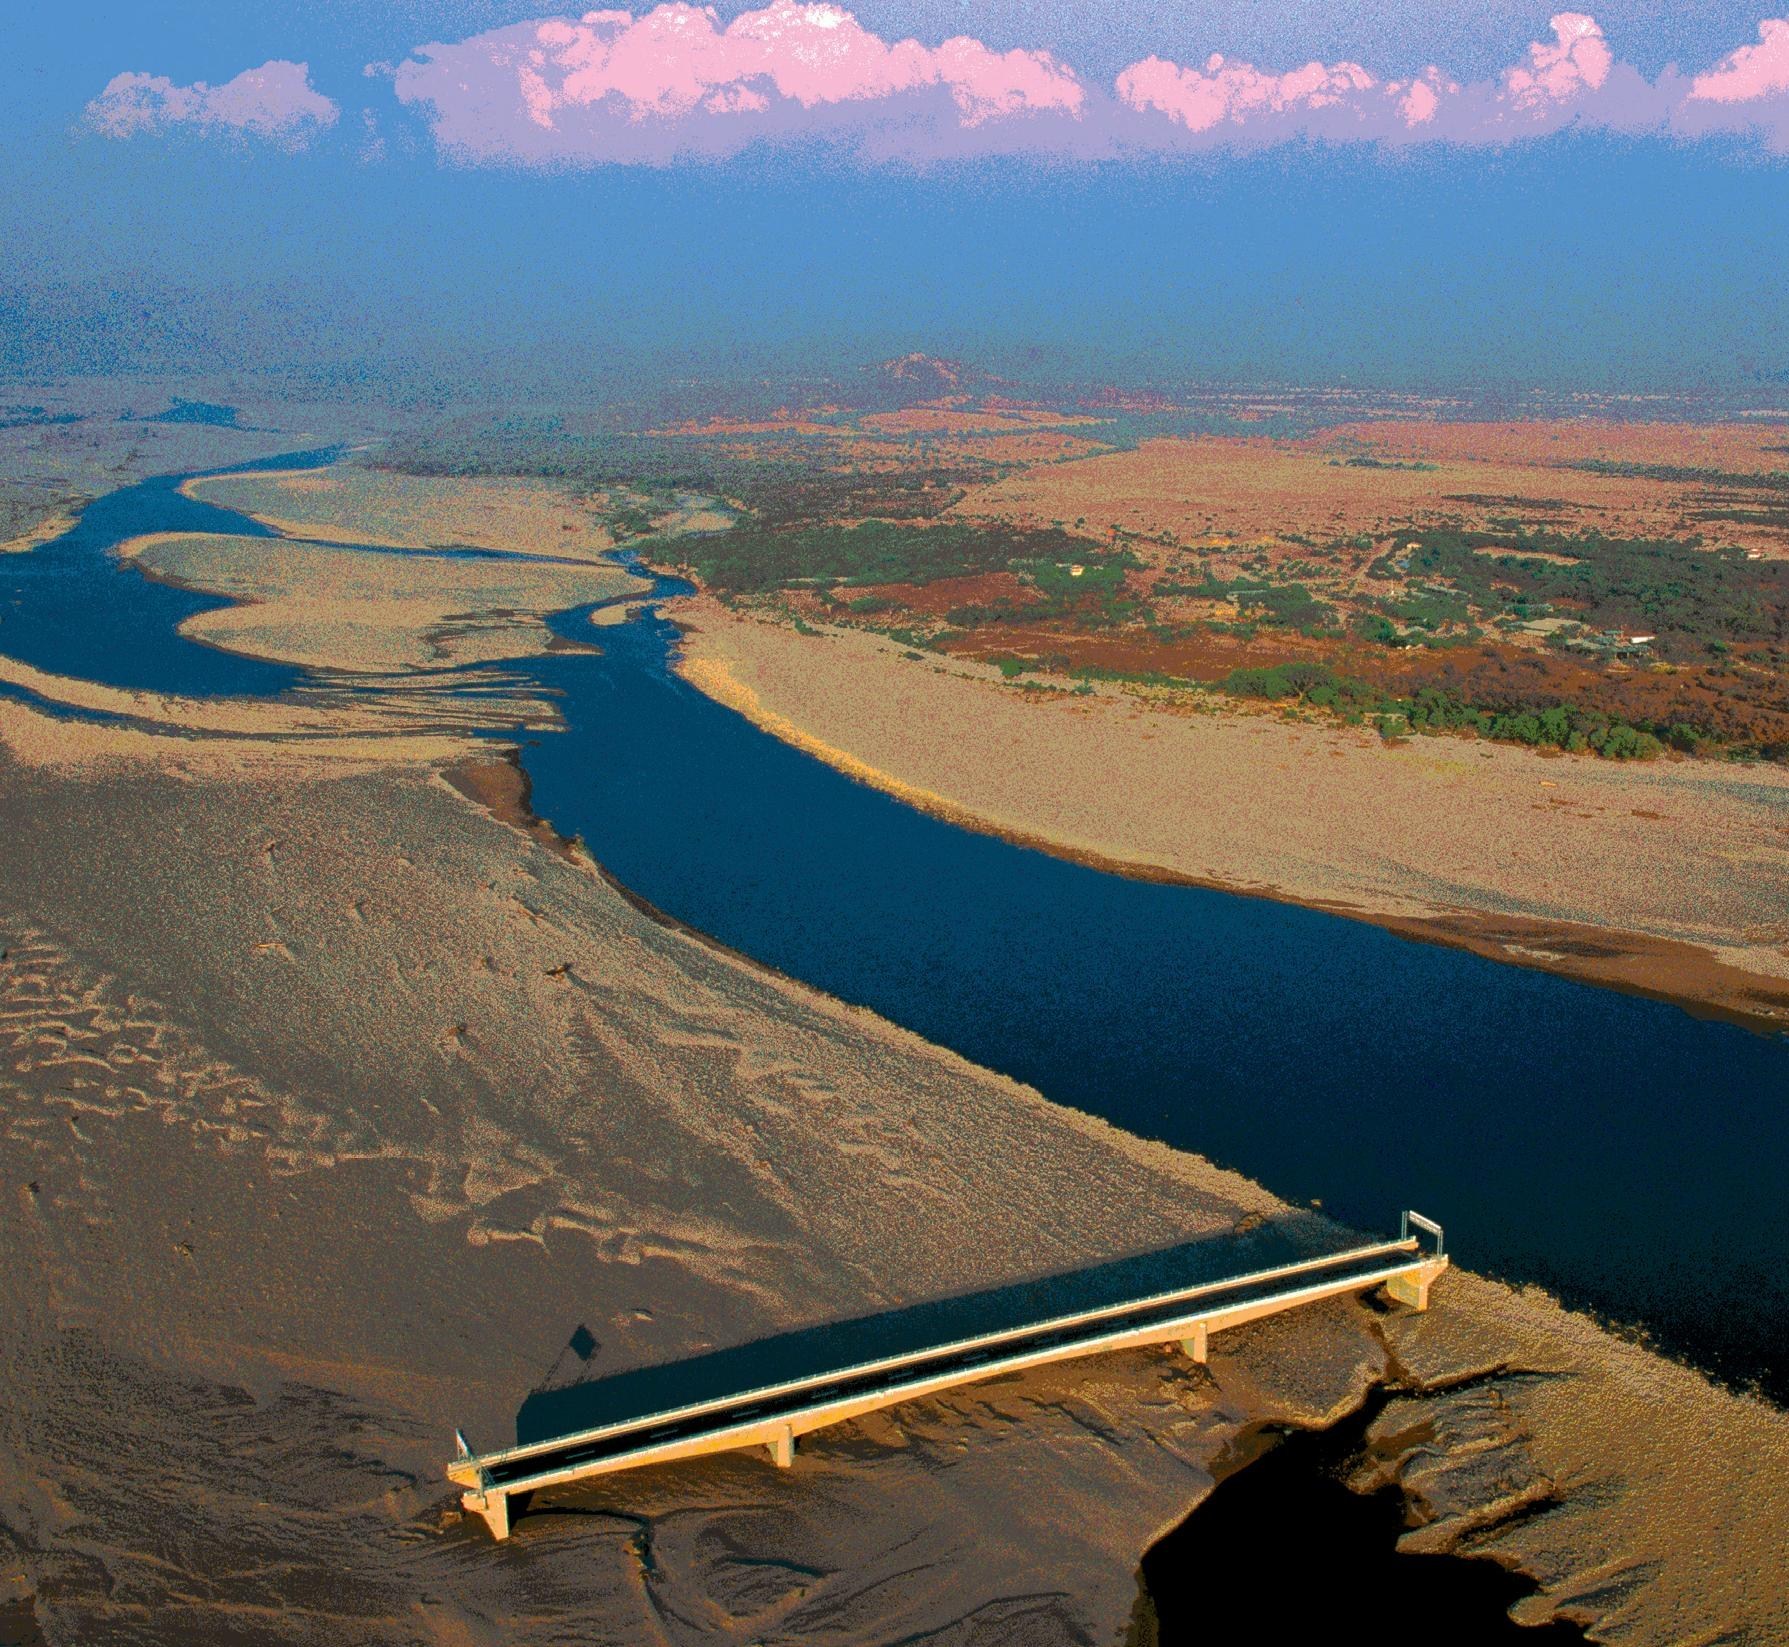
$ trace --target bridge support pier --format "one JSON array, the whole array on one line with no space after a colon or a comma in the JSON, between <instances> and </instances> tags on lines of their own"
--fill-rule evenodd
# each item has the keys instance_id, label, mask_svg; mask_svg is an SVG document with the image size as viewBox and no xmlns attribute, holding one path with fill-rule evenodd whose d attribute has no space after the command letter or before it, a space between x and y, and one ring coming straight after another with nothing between
<instances>
[{"instance_id":1,"label":"bridge support pier","mask_svg":"<svg viewBox=\"0 0 1789 1647\"><path fill-rule=\"evenodd\" d=\"M1425 1312L1429 1306L1429 1293L1434 1282L1448 1266L1445 1259L1422 1264L1411 1271L1394 1276L1385 1283L1385 1291L1395 1301L1417 1312Z\"/></svg>"},{"instance_id":2,"label":"bridge support pier","mask_svg":"<svg viewBox=\"0 0 1789 1647\"><path fill-rule=\"evenodd\" d=\"M1208 1327L1203 1321L1194 1324L1191 1336L1180 1341L1184 1353L1194 1362L1202 1365L1208 1363Z\"/></svg>"},{"instance_id":3,"label":"bridge support pier","mask_svg":"<svg viewBox=\"0 0 1789 1647\"><path fill-rule=\"evenodd\" d=\"M792 1427L785 1424L771 1439L769 1443L773 1463L779 1468L786 1469L792 1467L794 1456L794 1438Z\"/></svg>"},{"instance_id":4,"label":"bridge support pier","mask_svg":"<svg viewBox=\"0 0 1789 1647\"><path fill-rule=\"evenodd\" d=\"M462 1497L462 1504L467 1511L479 1515L485 1522L493 1538L498 1541L507 1540L511 1530L509 1494L493 1490L486 1492L467 1492Z\"/></svg>"}]
</instances>

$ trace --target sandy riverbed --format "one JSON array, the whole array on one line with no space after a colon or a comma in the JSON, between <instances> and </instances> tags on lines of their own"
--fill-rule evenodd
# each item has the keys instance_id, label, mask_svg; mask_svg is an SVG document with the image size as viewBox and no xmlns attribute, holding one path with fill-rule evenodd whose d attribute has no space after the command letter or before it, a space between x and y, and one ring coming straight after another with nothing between
<instances>
[{"instance_id":1,"label":"sandy riverbed","mask_svg":"<svg viewBox=\"0 0 1789 1647\"><path fill-rule=\"evenodd\" d=\"M597 561L615 544L597 516L564 489L536 481L407 476L351 465L335 465L323 470L270 470L197 478L182 487L192 497L250 514L288 536L337 543L424 549L470 546L501 553Z\"/></svg>"},{"instance_id":2,"label":"sandy riverbed","mask_svg":"<svg viewBox=\"0 0 1789 1647\"><path fill-rule=\"evenodd\" d=\"M210 534L160 534L128 542L120 552L157 578L229 597L236 604L197 614L182 626L187 636L221 648L317 670L386 674L454 669L538 654L552 643L544 618L551 612L643 591L644 581L616 566L515 558L483 559L374 553L315 542Z\"/></svg>"},{"instance_id":3,"label":"sandy riverbed","mask_svg":"<svg viewBox=\"0 0 1789 1647\"><path fill-rule=\"evenodd\" d=\"M1656 994L1764 1024L1789 1023L1789 771L1703 762L1612 763L1458 738L1415 738L1389 747L1375 734L1265 713L1214 710L1208 700L1110 686L1088 696L1028 689L983 666L907 656L899 645L853 630L806 636L699 597L672 609L688 627L681 672L704 691L858 777L953 818L1103 865L1314 904L1504 959Z\"/></svg>"},{"instance_id":4,"label":"sandy riverbed","mask_svg":"<svg viewBox=\"0 0 1789 1647\"><path fill-rule=\"evenodd\" d=\"M635 1475L524 1521L511 1549L491 1548L436 1474L455 1423L488 1443L586 1324L608 1369L1228 1231L1249 1213L1293 1217L1248 1182L1114 1131L652 921L583 861L508 829L420 766L373 765L346 777L244 773L229 753L175 776L139 746L72 768L7 759L0 781L11 841L4 895L4 1047L5 1393L0 1521L51 1639L221 1640L250 1621L271 1640L498 1640L891 1639L934 1629L949 1641L1024 1617L1027 1641L1110 1639L1128 1613L1139 1552L1202 1496L1225 1449L1251 1423L1331 1421L1377 1380L1404 1376L1422 1421L1458 1443L1386 1448L1442 1546L1462 1539L1546 1576L1550 1603L1609 1624L1609 1639L1668 1641L1718 1623L1784 1624L1766 1554L1782 1539L1789 1422L1534 1299L1453 1275L1426 1319L1343 1305L1219 1338L1210 1379L1168 1354L1135 1354L1004 1381L813 1438L791 1477L743 1457Z\"/></svg>"},{"instance_id":5,"label":"sandy riverbed","mask_svg":"<svg viewBox=\"0 0 1789 1647\"><path fill-rule=\"evenodd\" d=\"M1331 1422L1384 1380L1405 1392L1381 1449L1435 1546L1470 1548L1531 1570L1545 1587L1529 1610L1563 1609L1614 1641L1779 1640L1789 1627L1771 1556L1789 1537L1789 1421L1530 1296L1450 1274L1424 1318L1342 1303L1218 1337L1209 1374L1166 1352L1134 1353L999 1381L812 1437L787 1475L745 1456L639 1473L544 1505L496 1548L439 1476L456 1423L489 1445L586 1326L600 1373L858 1312L1059 1272L1190 1239L1223 1243L1256 1217L1301 1233L1316 1225L1245 1180L1085 1117L658 921L528 817L514 771L453 734L373 729L321 695L304 738L237 720L196 737L178 699L119 729L0 701L0 1243L0 1605L27 1594L50 1641L549 1642L1116 1640L1131 1610L1140 1552L1197 1502L1251 1425Z\"/></svg>"}]
</instances>

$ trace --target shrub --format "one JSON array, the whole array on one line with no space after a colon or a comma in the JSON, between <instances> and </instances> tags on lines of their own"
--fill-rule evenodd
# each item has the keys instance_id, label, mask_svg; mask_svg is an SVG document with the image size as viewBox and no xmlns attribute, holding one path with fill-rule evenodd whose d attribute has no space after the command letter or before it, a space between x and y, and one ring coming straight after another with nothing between
<instances>
[{"instance_id":1,"label":"shrub","mask_svg":"<svg viewBox=\"0 0 1789 1647\"><path fill-rule=\"evenodd\" d=\"M1599 739L1593 734L1590 741L1597 753L1605 758L1617 760L1639 759L1643 760L1656 758L1664 750L1660 740L1652 735L1623 724L1617 724L1604 731Z\"/></svg>"}]
</instances>

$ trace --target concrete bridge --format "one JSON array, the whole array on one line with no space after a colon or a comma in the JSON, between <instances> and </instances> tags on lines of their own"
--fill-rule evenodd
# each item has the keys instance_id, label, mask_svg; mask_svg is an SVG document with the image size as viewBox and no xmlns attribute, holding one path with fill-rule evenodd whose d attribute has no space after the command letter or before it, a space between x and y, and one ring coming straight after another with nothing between
<instances>
[{"instance_id":1,"label":"concrete bridge","mask_svg":"<svg viewBox=\"0 0 1789 1647\"><path fill-rule=\"evenodd\" d=\"M1320 1300L1384 1287L1391 1298L1415 1310L1426 1310L1431 1286L1448 1265L1441 1226L1407 1211L1399 1239L1359 1247L827 1370L503 1450L474 1455L462 1435L446 1475L464 1489L463 1506L482 1517L497 1540L509 1536L513 1509L533 1493L624 1470L725 1451L766 1446L775 1465L791 1466L797 1436L893 1405L1025 1369L1099 1353L1148 1346L1177 1346L1196 1362L1206 1361L1209 1334ZM1426 1249L1413 1228L1433 1238Z\"/></svg>"}]
</instances>

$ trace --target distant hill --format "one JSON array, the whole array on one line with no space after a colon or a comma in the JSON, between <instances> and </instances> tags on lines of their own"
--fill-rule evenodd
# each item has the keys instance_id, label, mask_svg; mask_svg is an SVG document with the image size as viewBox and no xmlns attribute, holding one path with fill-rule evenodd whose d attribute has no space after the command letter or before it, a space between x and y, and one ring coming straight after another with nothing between
<instances>
[{"instance_id":1,"label":"distant hill","mask_svg":"<svg viewBox=\"0 0 1789 1647\"><path fill-rule=\"evenodd\" d=\"M862 368L862 385L850 397L871 408L902 407L939 399L969 397L999 384L999 379L960 360L912 352Z\"/></svg>"},{"instance_id":2,"label":"distant hill","mask_svg":"<svg viewBox=\"0 0 1789 1647\"><path fill-rule=\"evenodd\" d=\"M120 421L138 421L152 423L200 425L245 430L236 407L199 400L190 400L174 397L171 406L163 412L135 419L129 412L121 414Z\"/></svg>"},{"instance_id":3,"label":"distant hill","mask_svg":"<svg viewBox=\"0 0 1789 1647\"><path fill-rule=\"evenodd\" d=\"M886 381L924 390L931 395L940 395L963 390L985 376L958 360L930 356L915 352L889 359L867 369Z\"/></svg>"}]
</instances>

